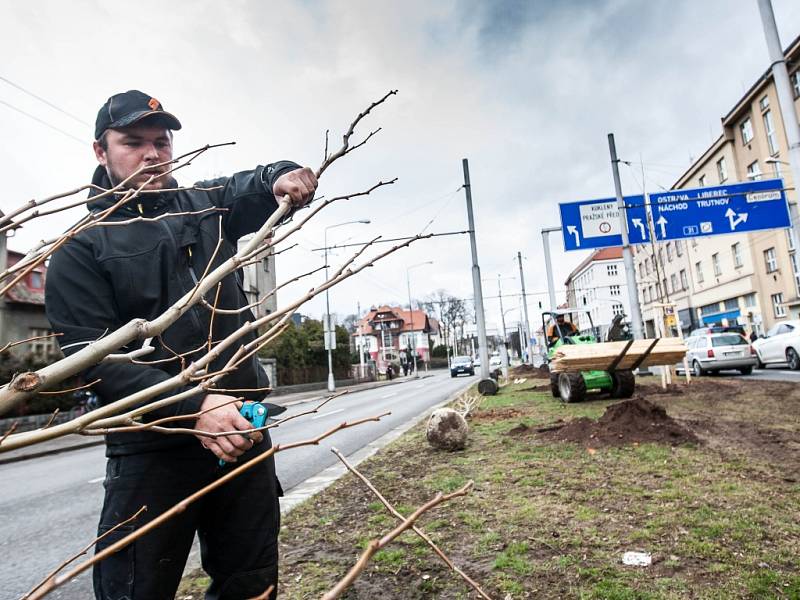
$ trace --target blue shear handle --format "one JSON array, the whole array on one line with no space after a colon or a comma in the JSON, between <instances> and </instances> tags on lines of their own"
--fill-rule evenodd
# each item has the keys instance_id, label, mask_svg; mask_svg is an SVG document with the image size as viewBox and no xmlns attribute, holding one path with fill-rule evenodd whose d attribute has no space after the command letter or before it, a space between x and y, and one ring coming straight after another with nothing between
<instances>
[{"instance_id":1,"label":"blue shear handle","mask_svg":"<svg viewBox=\"0 0 800 600\"><path fill-rule=\"evenodd\" d=\"M240 410L240 414L251 423L252 428L259 428L264 426L266 422L268 414L268 408L261 403L257 402L244 402ZM224 466L228 463L220 458L219 463L220 466Z\"/></svg>"}]
</instances>

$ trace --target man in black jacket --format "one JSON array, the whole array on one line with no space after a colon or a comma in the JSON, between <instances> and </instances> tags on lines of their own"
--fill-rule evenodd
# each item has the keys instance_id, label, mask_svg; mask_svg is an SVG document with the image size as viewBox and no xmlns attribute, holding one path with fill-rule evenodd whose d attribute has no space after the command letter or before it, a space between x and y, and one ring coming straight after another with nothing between
<instances>
[{"instance_id":1,"label":"man in black jacket","mask_svg":"<svg viewBox=\"0 0 800 600\"><path fill-rule=\"evenodd\" d=\"M152 168L128 180L125 188L139 188L155 175L139 197L114 211L107 221L139 219L125 225L92 227L73 238L53 255L49 266L46 293L47 314L66 356L137 318L153 320L193 288L199 276L234 255L238 238L259 229L278 205L276 199L288 195L296 208L311 200L317 184L313 171L286 160L193 186L217 190L178 189L166 166ZM207 600L255 597L277 581L277 536L280 522L278 496L282 493L271 458L191 505L185 512L95 566L94 581L96 598L107 600L173 599L196 531L200 537L203 567L211 578ZM117 530L97 544L98 552L227 472L218 462L245 461L271 447L268 433L214 438L141 432L108 434L106 492L99 528L101 535L145 505L149 508L132 526ZM172 159L172 131L182 128L177 118L164 110L158 100L134 90L110 97L97 114L94 149L99 164L92 179L97 188L110 189L141 169L166 162ZM104 405L154 385L180 373L182 363L203 357L209 335L219 342L253 317L249 310L215 314L213 322L207 305L195 304L151 344L156 349L137 362L102 362L86 370L86 380L100 380L95 389ZM147 414L145 420L212 410L178 426L213 432L250 429L250 423L240 415L234 396L222 392L195 395ZM214 387L255 400L262 399L269 380L254 355ZM228 276L207 301L221 309L240 309L247 304L237 273ZM210 373L224 366L239 346L254 339L252 335L244 337L207 366ZM88 202L92 213L111 207L120 197L110 196ZM191 387L172 389L155 399L170 397Z\"/></svg>"}]
</instances>

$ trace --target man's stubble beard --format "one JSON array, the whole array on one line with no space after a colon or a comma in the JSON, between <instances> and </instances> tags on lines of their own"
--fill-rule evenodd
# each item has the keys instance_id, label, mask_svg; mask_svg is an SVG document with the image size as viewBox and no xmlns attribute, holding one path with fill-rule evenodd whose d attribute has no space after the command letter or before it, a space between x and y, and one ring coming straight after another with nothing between
<instances>
[{"instance_id":1,"label":"man's stubble beard","mask_svg":"<svg viewBox=\"0 0 800 600\"><path fill-rule=\"evenodd\" d=\"M173 188L178 186L177 182L171 174L166 174L153 181L160 184L158 188L146 189L142 191L159 191L166 188ZM118 186L125 178L120 176L116 173L113 165L111 161L107 160L105 168L108 177L112 187ZM142 184L134 183L130 180L124 184L123 189L138 189ZM138 176L145 175L149 175L153 173L144 172Z\"/></svg>"}]
</instances>

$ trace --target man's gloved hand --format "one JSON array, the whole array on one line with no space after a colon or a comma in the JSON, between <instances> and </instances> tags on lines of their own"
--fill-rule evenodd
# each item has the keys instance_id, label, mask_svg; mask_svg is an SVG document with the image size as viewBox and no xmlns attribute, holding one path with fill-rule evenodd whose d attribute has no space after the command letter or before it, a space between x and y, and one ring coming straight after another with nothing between
<instances>
[{"instance_id":1,"label":"man's gloved hand","mask_svg":"<svg viewBox=\"0 0 800 600\"><path fill-rule=\"evenodd\" d=\"M219 394L207 394L200 408L201 411L228 403L227 405L203 414L196 420L195 429L212 433L237 430L248 430L253 428L250 422L241 415L239 411L242 405L241 401L233 402L234 396ZM213 438L197 435L202 445L213 452L218 458L227 462L235 462L236 458L263 440L263 435L258 431L245 436L235 435Z\"/></svg>"},{"instance_id":2,"label":"man's gloved hand","mask_svg":"<svg viewBox=\"0 0 800 600\"><path fill-rule=\"evenodd\" d=\"M273 186L273 193L276 199L279 199L286 195L290 196L293 207L300 208L304 206L311 200L318 185L317 179L312 169L306 167L291 171L280 176L275 182Z\"/></svg>"}]
</instances>

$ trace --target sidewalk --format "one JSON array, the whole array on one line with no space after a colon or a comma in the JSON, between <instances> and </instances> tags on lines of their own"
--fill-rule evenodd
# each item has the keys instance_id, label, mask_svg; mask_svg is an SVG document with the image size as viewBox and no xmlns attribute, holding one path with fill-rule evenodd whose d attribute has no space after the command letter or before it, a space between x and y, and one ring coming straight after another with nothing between
<instances>
[{"instance_id":1,"label":"sidewalk","mask_svg":"<svg viewBox=\"0 0 800 600\"><path fill-rule=\"evenodd\" d=\"M104 438L100 436L84 436L72 434L28 447L10 451L0 454L0 465L81 449L104 444ZM329 394L325 389L291 394L270 396L269 401L274 404L287 407L324 398ZM414 376L406 376L387 381L370 382L337 388L337 392L347 390L351 394L384 386L395 385L415 380ZM432 373L420 374L420 379L431 377Z\"/></svg>"}]
</instances>

